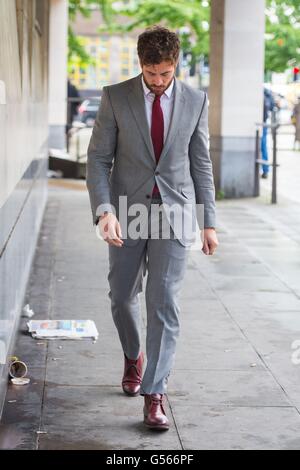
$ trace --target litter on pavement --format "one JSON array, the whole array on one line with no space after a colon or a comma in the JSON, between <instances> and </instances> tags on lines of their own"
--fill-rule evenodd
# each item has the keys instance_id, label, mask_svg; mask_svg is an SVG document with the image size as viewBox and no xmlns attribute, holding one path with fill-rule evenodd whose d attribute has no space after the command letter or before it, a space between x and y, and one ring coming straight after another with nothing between
<instances>
[{"instance_id":1,"label":"litter on pavement","mask_svg":"<svg viewBox=\"0 0 300 470\"><path fill-rule=\"evenodd\" d=\"M91 338L95 340L98 338L98 332L94 321L90 320L76 320L32 320L27 323L29 331L32 335L32 337L40 339L74 339Z\"/></svg>"},{"instance_id":2,"label":"litter on pavement","mask_svg":"<svg viewBox=\"0 0 300 470\"><path fill-rule=\"evenodd\" d=\"M11 382L15 385L26 385L30 383L30 379L26 377L19 377L15 378L11 378Z\"/></svg>"},{"instance_id":3,"label":"litter on pavement","mask_svg":"<svg viewBox=\"0 0 300 470\"><path fill-rule=\"evenodd\" d=\"M26 304L23 309L23 311L22 316L25 317L31 318L34 314L34 311L31 309L29 304Z\"/></svg>"}]
</instances>

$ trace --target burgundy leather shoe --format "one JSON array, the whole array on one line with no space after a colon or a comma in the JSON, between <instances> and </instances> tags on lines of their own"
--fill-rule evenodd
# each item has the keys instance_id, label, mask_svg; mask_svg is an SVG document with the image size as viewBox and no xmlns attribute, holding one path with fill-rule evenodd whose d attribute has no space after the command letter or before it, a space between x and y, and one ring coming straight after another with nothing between
<instances>
[{"instance_id":1,"label":"burgundy leather shoe","mask_svg":"<svg viewBox=\"0 0 300 470\"><path fill-rule=\"evenodd\" d=\"M130 396L135 396L139 395L140 391L140 387L142 380L142 373L144 358L143 352L141 352L137 360L128 359L124 353L124 357L125 361L124 366L124 373L122 381L122 386L124 393Z\"/></svg>"},{"instance_id":2,"label":"burgundy leather shoe","mask_svg":"<svg viewBox=\"0 0 300 470\"><path fill-rule=\"evenodd\" d=\"M164 394L145 394L144 397L145 404L144 405L144 423L148 428L156 430L169 430L169 421L167 417L164 409L163 402Z\"/></svg>"}]
</instances>

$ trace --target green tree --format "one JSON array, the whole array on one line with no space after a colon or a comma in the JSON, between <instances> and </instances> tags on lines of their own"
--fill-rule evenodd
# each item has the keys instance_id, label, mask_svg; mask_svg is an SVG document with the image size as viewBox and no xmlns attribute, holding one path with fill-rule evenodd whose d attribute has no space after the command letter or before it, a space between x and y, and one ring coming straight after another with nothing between
<instances>
[{"instance_id":1,"label":"green tree","mask_svg":"<svg viewBox=\"0 0 300 470\"><path fill-rule=\"evenodd\" d=\"M266 30L265 53L265 71L284 72L290 65L300 63L300 4L299 0L267 0L266 17Z\"/></svg>"},{"instance_id":2,"label":"green tree","mask_svg":"<svg viewBox=\"0 0 300 470\"><path fill-rule=\"evenodd\" d=\"M209 49L209 31L210 2L201 0L133 0L129 3L121 2L115 8L113 0L107 0L110 4L110 11L127 16L129 20L128 24L124 25L119 25L115 22L110 24L109 28L109 32L127 32L132 31L137 28L144 28L156 24L161 24L171 28L177 31L181 39L182 47L183 52L191 55L191 64L194 64L201 56L208 57ZM100 30L107 31L107 26L102 26Z\"/></svg>"},{"instance_id":3,"label":"green tree","mask_svg":"<svg viewBox=\"0 0 300 470\"><path fill-rule=\"evenodd\" d=\"M100 10L105 23L99 26L99 32L105 32L110 34L117 33L126 33L137 28L150 26L154 24L162 24L178 31L181 40L183 53L190 54L190 62L192 66L201 56L208 57L209 47L209 1L201 0L135 0L115 2L114 0L69 0L69 15L72 22L75 18L78 11L86 17L90 16L92 6L97 6ZM88 63L89 59L80 40L73 33L70 26L69 37L69 59L80 58L83 63ZM128 22L125 26L118 23L118 16L128 17Z\"/></svg>"},{"instance_id":4,"label":"green tree","mask_svg":"<svg viewBox=\"0 0 300 470\"><path fill-rule=\"evenodd\" d=\"M69 14L71 21L75 19L77 13L79 12L86 17L90 16L93 8L97 7L101 12L105 23L99 26L99 31L110 33L126 33L135 29L159 23L177 30L181 38L183 53L191 54L191 66L202 56L209 58L209 32L210 0L121 0L117 2L113 0L69 0ZM300 0L266 0L265 71L283 72L287 67L300 63ZM75 36L70 26L69 31L69 59L76 59L83 64L90 64L92 60L86 52L81 40ZM127 25L119 25L118 16L128 17Z\"/></svg>"},{"instance_id":5,"label":"green tree","mask_svg":"<svg viewBox=\"0 0 300 470\"><path fill-rule=\"evenodd\" d=\"M70 23L75 20L77 14L81 13L84 17L89 18L91 13L91 2L88 0L69 0L68 7L69 16L68 39L68 60L69 66L74 62L78 62L81 66L89 64L92 60L90 56L86 51L82 42L74 33Z\"/></svg>"}]
</instances>

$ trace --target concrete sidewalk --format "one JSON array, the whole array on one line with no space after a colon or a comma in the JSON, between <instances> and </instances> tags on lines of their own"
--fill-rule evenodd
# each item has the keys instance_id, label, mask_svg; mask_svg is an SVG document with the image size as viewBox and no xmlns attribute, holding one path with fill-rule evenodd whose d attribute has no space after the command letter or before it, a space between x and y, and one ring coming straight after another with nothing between
<instances>
[{"instance_id":1,"label":"concrete sidewalk","mask_svg":"<svg viewBox=\"0 0 300 470\"><path fill-rule=\"evenodd\" d=\"M116 330L111 317L107 281L107 245L98 240L92 227L88 198L84 181L50 180L48 203L25 300L35 311L35 318L90 318L95 320L100 334L97 342L37 341L26 334L26 320L22 318L15 353L28 364L31 384L23 387L9 386L0 431L0 448L23 449L300 449L300 366L292 363L292 342L300 339L300 211L299 204L281 200L275 207L265 202L265 196L255 199L218 202L218 230L220 246L214 257L206 257L201 251L192 251L181 299L181 333L178 343L175 366L170 377L167 412L172 428L166 433L154 433L144 428L142 421L143 397L129 398L122 393L120 385L123 369L123 358ZM142 308L145 334L145 307L142 299Z\"/></svg>"}]
</instances>

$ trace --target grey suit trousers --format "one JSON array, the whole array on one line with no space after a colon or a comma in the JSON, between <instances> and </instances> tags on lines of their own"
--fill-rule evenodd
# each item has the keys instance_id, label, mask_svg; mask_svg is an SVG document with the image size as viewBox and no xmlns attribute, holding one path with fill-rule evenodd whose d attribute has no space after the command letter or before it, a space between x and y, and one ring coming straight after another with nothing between
<instances>
[{"instance_id":1,"label":"grey suit trousers","mask_svg":"<svg viewBox=\"0 0 300 470\"><path fill-rule=\"evenodd\" d=\"M119 247L109 246L109 272L108 279L110 287L109 295L111 302L112 316L117 329L123 350L127 357L136 360L141 350L141 325L139 295L143 289L143 276L148 272L145 294L147 313L146 346L147 365L144 374L140 394L166 393L168 379L175 357L176 342L179 334L179 313L178 298L186 266L189 247L182 245L175 237L173 231L169 239L161 239L161 230L158 239L150 232L151 226L149 222L149 230L148 237L140 239L136 245ZM162 202L153 199L153 203Z\"/></svg>"}]
</instances>

